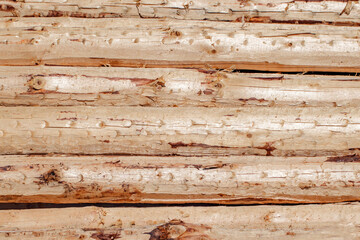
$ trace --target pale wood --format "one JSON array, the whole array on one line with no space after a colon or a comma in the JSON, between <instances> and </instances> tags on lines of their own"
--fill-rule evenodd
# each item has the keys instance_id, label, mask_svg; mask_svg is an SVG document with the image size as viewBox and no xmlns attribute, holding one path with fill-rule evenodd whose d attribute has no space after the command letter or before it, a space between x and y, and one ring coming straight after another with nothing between
<instances>
[{"instance_id":1,"label":"pale wood","mask_svg":"<svg viewBox=\"0 0 360 240\"><path fill-rule=\"evenodd\" d=\"M359 204L327 204L323 205L273 206L210 207L162 207L140 208L99 208L95 207L52 209L12 210L0 211L0 236L5 239L95 239L99 240L108 239L150 240L167 239L177 239L181 240L194 239L212 240L217 239L231 240L236 239L350 239L358 239L360 235L358 228L360 223Z\"/></svg>"},{"instance_id":2,"label":"pale wood","mask_svg":"<svg viewBox=\"0 0 360 240\"><path fill-rule=\"evenodd\" d=\"M14 0L0 2L0 201L5 209L15 203L96 203L111 207L107 203L122 203L123 208L102 208L94 207L38 210L0 210L0 239L147 239L151 240L232 239L359 239L360 203L349 203L360 200L360 141L359 76L340 76L339 73L356 73L360 71L360 1L229 0L225 1L211 0ZM192 207L181 204L297 204L280 206ZM309 71L340 72L336 75L298 75L281 73L298 72L304 74ZM243 70L275 71L280 73L244 73ZM167 207L163 204L178 204L183 207ZM151 208L144 204L161 204Z\"/></svg>"},{"instance_id":3,"label":"pale wood","mask_svg":"<svg viewBox=\"0 0 360 240\"><path fill-rule=\"evenodd\" d=\"M37 65L97 66L150 67L229 68L296 72L310 71L358 72L360 68L360 46L358 38L360 27L333 26L327 25L295 25L289 24L235 23L206 21L141 19L92 19L70 18L21 18L17 19L1 19L0 24L1 29L0 42L0 65Z\"/></svg>"},{"instance_id":4,"label":"pale wood","mask_svg":"<svg viewBox=\"0 0 360 240\"><path fill-rule=\"evenodd\" d=\"M356 107L248 107L230 108L166 107L162 108L150 107L25 107L18 107L0 107L0 152L4 154L59 153L88 154L185 155L189 156L210 155L234 155L253 154L273 156L313 156L344 155L357 153L360 145L358 134L360 124L360 109Z\"/></svg>"},{"instance_id":5,"label":"pale wood","mask_svg":"<svg viewBox=\"0 0 360 240\"><path fill-rule=\"evenodd\" d=\"M37 67L0 67L1 80L0 85L0 105L7 106L27 105L54 106L88 105L97 106L154 106L161 107L184 106L228 107L245 106L318 106L358 106L360 102L360 77L350 76L303 75L248 73L239 73L223 71L161 68L150 69L146 68L117 68L53 67L39 66Z\"/></svg>"},{"instance_id":6,"label":"pale wood","mask_svg":"<svg viewBox=\"0 0 360 240\"><path fill-rule=\"evenodd\" d=\"M265 157L258 156L224 157L213 158L207 157L175 157L111 156L0 156L0 202L5 203L16 202L81 203L204 203L240 204L269 203L322 203L352 201L360 201L360 185L358 180L360 172L360 158L356 156L346 157Z\"/></svg>"},{"instance_id":7,"label":"pale wood","mask_svg":"<svg viewBox=\"0 0 360 240\"><path fill-rule=\"evenodd\" d=\"M358 24L360 21L358 17L360 10L358 1L306 1L274 0L270 2L265 0L240 1L234 0L219 1L217 0L192 0L194 1L181 0L161 1L163 0L121 1L106 0L78 1L74 0L68 1L61 1L57 0L51 1L27 1L1 1L1 9L0 16L17 17L66 17L97 18L115 18L124 17L191 19L203 20L257 22L285 22L296 23L296 21L318 24L330 24L334 23L338 24L347 25Z\"/></svg>"}]
</instances>

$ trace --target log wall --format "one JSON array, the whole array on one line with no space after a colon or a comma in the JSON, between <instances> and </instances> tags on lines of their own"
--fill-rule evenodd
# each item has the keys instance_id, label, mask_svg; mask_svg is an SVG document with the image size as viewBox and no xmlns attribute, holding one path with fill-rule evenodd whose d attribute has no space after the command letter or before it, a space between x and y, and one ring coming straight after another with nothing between
<instances>
[{"instance_id":1,"label":"log wall","mask_svg":"<svg viewBox=\"0 0 360 240\"><path fill-rule=\"evenodd\" d=\"M0 239L127 239L172 240L205 239L358 239L360 152L359 128L360 120L360 35L360 2L349 0L292 1L284 0L191 0L50 0L0 1Z\"/></svg>"}]
</instances>

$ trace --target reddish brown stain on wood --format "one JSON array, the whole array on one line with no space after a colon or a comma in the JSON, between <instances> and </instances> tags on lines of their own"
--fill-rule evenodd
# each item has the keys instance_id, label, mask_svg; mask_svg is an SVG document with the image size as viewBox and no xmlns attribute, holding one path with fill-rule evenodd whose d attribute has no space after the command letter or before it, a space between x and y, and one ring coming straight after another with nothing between
<instances>
[{"instance_id":1,"label":"reddish brown stain on wood","mask_svg":"<svg viewBox=\"0 0 360 240\"><path fill-rule=\"evenodd\" d=\"M26 203L36 202L51 203L96 203L100 202L107 203L138 203L167 204L192 203L211 203L232 205L235 204L244 204L248 205L257 204L281 204L322 203L334 203L358 201L360 200L360 198L355 196L329 196L307 195L286 195L280 194L275 198L248 198L241 197L235 198L232 196L225 195L220 196L224 199L219 199L219 194L185 194L142 193L124 194L123 191L119 191L116 189L113 191L100 191L101 187L97 186L98 190L92 190L91 186L85 187L74 186L72 190L66 190L71 187L65 189L65 194L57 195L48 195L44 194L34 195L12 195L0 196L0 203L13 203L17 202ZM143 200L141 199L152 199L150 200ZM131 191L135 191L133 187Z\"/></svg>"},{"instance_id":2,"label":"reddish brown stain on wood","mask_svg":"<svg viewBox=\"0 0 360 240\"><path fill-rule=\"evenodd\" d=\"M268 71L289 72L306 72L310 71L329 72L360 72L360 66L348 67L325 66L315 65L307 66L309 65L288 65L271 62L252 62L230 61L189 61L183 62L175 61L157 60L131 59L97 58L66 57L68 58L46 59L41 60L33 59L0 59L0 65L7 66L27 66L38 65L53 66L94 67L100 67L108 64L113 67L130 67L159 68L176 68L205 69L209 67L216 69L225 69L234 68L239 69Z\"/></svg>"},{"instance_id":3,"label":"reddish brown stain on wood","mask_svg":"<svg viewBox=\"0 0 360 240\"><path fill-rule=\"evenodd\" d=\"M219 163L217 164L205 166L202 167L203 170L210 170L222 168L226 166L228 166L232 167L231 163L230 165L228 164Z\"/></svg>"},{"instance_id":4,"label":"reddish brown stain on wood","mask_svg":"<svg viewBox=\"0 0 360 240\"><path fill-rule=\"evenodd\" d=\"M184 143L180 141L181 142L171 142L167 143L172 147L170 148L187 147L193 147L210 148L229 148L231 147L221 146L210 145L198 143Z\"/></svg>"},{"instance_id":5,"label":"reddish brown stain on wood","mask_svg":"<svg viewBox=\"0 0 360 240\"><path fill-rule=\"evenodd\" d=\"M180 168L178 169L187 168L193 168L205 170L209 170L222 168L228 166L231 168L233 167L233 164L218 163L210 165L196 164L167 164L149 165L130 165L124 164L120 161L116 161L114 162L106 162L105 164L126 169L154 169L173 168Z\"/></svg>"},{"instance_id":6,"label":"reddish brown stain on wood","mask_svg":"<svg viewBox=\"0 0 360 240\"><path fill-rule=\"evenodd\" d=\"M120 184L118 188L104 189L105 187L100 185L96 183L93 183L89 185L85 185L81 183L76 184L72 184L64 182L63 184L65 189L65 193L58 198L71 199L72 202L76 199L81 200L86 202L87 200L98 201L95 199L116 199L120 202L137 202L141 197L141 192L134 187L127 184Z\"/></svg>"},{"instance_id":7,"label":"reddish brown stain on wood","mask_svg":"<svg viewBox=\"0 0 360 240\"><path fill-rule=\"evenodd\" d=\"M250 78L257 79L266 81L279 80L284 80L284 76L279 76L281 77L252 77Z\"/></svg>"},{"instance_id":8,"label":"reddish brown stain on wood","mask_svg":"<svg viewBox=\"0 0 360 240\"><path fill-rule=\"evenodd\" d=\"M121 238L121 236L120 231L109 233L105 233L104 231L100 231L96 233L91 234L91 238L98 240L113 240Z\"/></svg>"},{"instance_id":9,"label":"reddish brown stain on wood","mask_svg":"<svg viewBox=\"0 0 360 240\"><path fill-rule=\"evenodd\" d=\"M214 90L211 89L207 89L202 92L206 95L209 95L213 94Z\"/></svg>"},{"instance_id":10,"label":"reddish brown stain on wood","mask_svg":"<svg viewBox=\"0 0 360 240\"><path fill-rule=\"evenodd\" d=\"M265 145L261 147L257 147L258 149L262 149L266 150L266 156L273 156L272 151L276 150L276 148L272 146L272 143L266 143Z\"/></svg>"},{"instance_id":11,"label":"reddish brown stain on wood","mask_svg":"<svg viewBox=\"0 0 360 240\"><path fill-rule=\"evenodd\" d=\"M54 77L64 77L73 78L77 76L74 75L64 74L52 73L54 74L50 74L47 76ZM44 76L46 75L41 75Z\"/></svg>"},{"instance_id":12,"label":"reddish brown stain on wood","mask_svg":"<svg viewBox=\"0 0 360 240\"><path fill-rule=\"evenodd\" d=\"M61 92L59 92L51 90L43 90L45 89L36 90L30 87L28 91L29 92L20 93L20 95L28 95L43 94L61 94Z\"/></svg>"},{"instance_id":13,"label":"reddish brown stain on wood","mask_svg":"<svg viewBox=\"0 0 360 240\"><path fill-rule=\"evenodd\" d=\"M91 14L93 13L74 12L66 11L53 10L49 10L49 11L44 13L38 12L33 12L35 13L28 15L23 16L26 17L66 17L85 18L104 18L108 17L117 18L122 17L121 14L113 13L106 13L102 12L98 13Z\"/></svg>"},{"instance_id":14,"label":"reddish brown stain on wood","mask_svg":"<svg viewBox=\"0 0 360 240\"><path fill-rule=\"evenodd\" d=\"M108 91L104 92L99 92L102 94L120 94L120 92L118 91Z\"/></svg>"},{"instance_id":15,"label":"reddish brown stain on wood","mask_svg":"<svg viewBox=\"0 0 360 240\"><path fill-rule=\"evenodd\" d=\"M343 163L350 162L360 162L360 156L356 155L358 154L352 154L354 155L350 155L335 157L330 157L325 161L328 162L345 162Z\"/></svg>"},{"instance_id":16,"label":"reddish brown stain on wood","mask_svg":"<svg viewBox=\"0 0 360 240\"><path fill-rule=\"evenodd\" d=\"M333 81L360 81L360 79L333 79L335 80L330 80Z\"/></svg>"},{"instance_id":17,"label":"reddish brown stain on wood","mask_svg":"<svg viewBox=\"0 0 360 240\"><path fill-rule=\"evenodd\" d=\"M252 97L247 99L240 98L237 100L244 102L245 103L249 101L257 101L261 103L263 102L267 102L267 100L263 99L264 98L260 99Z\"/></svg>"},{"instance_id":18,"label":"reddish brown stain on wood","mask_svg":"<svg viewBox=\"0 0 360 240\"><path fill-rule=\"evenodd\" d=\"M10 165L5 166L1 167L0 168L0 172L11 171L15 170L14 169L14 167Z\"/></svg>"},{"instance_id":19,"label":"reddish brown stain on wood","mask_svg":"<svg viewBox=\"0 0 360 240\"><path fill-rule=\"evenodd\" d=\"M1 4L0 7L0 11L11 12L15 12L16 9L14 9L16 8L10 5L5 4Z\"/></svg>"},{"instance_id":20,"label":"reddish brown stain on wood","mask_svg":"<svg viewBox=\"0 0 360 240\"><path fill-rule=\"evenodd\" d=\"M203 69L199 68L201 69L197 69L198 72L208 74L213 74L219 72L217 70Z\"/></svg>"},{"instance_id":21,"label":"reddish brown stain on wood","mask_svg":"<svg viewBox=\"0 0 360 240\"><path fill-rule=\"evenodd\" d=\"M329 21L309 20L285 20L273 19L269 16L254 16L252 17L248 16L244 18L243 17L239 17L232 22L240 22L259 23L280 24L295 24L312 25L323 24L323 25L344 26L360 26L360 23L356 22L348 21L333 21L335 22Z\"/></svg>"},{"instance_id":22,"label":"reddish brown stain on wood","mask_svg":"<svg viewBox=\"0 0 360 240\"><path fill-rule=\"evenodd\" d=\"M294 236L297 235L293 232L290 231L286 233L286 235L290 236Z\"/></svg>"},{"instance_id":23,"label":"reddish brown stain on wood","mask_svg":"<svg viewBox=\"0 0 360 240\"><path fill-rule=\"evenodd\" d=\"M57 120L69 120L76 121L79 119L75 117L70 117L68 118L57 118Z\"/></svg>"},{"instance_id":24,"label":"reddish brown stain on wood","mask_svg":"<svg viewBox=\"0 0 360 240\"><path fill-rule=\"evenodd\" d=\"M299 188L303 190L306 190L317 186L315 184L311 182L306 182L308 183L303 183L299 184Z\"/></svg>"},{"instance_id":25,"label":"reddish brown stain on wood","mask_svg":"<svg viewBox=\"0 0 360 240\"><path fill-rule=\"evenodd\" d=\"M40 178L39 184L48 184L52 182L56 182L60 183L61 182L61 178L59 170L55 169L52 169L47 172L41 175Z\"/></svg>"},{"instance_id":26,"label":"reddish brown stain on wood","mask_svg":"<svg viewBox=\"0 0 360 240\"><path fill-rule=\"evenodd\" d=\"M149 240L188 240L193 239L212 240L212 238L204 232L211 229L211 227L204 225L189 224L177 219L173 219L167 223L159 226L150 232L144 234L149 234L150 236Z\"/></svg>"}]
</instances>

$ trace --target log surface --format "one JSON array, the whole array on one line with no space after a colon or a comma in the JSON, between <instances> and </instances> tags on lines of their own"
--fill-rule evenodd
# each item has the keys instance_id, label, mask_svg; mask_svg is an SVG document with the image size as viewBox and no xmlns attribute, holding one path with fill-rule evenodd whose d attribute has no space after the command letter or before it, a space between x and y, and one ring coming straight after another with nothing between
<instances>
[{"instance_id":1,"label":"log surface","mask_svg":"<svg viewBox=\"0 0 360 240\"><path fill-rule=\"evenodd\" d=\"M301 1L279 0L268 1L262 0L243 1L231 0L224 1L212 0L197 0L193 1L179 0L166 1L162 0L146 0L118 1L108 0L76 1L72 0L64 1L55 0L49 1L1 1L1 7L0 16L7 17L64 17L87 18L164 18L201 20L224 21L280 23L287 24L302 22L310 24L327 24L352 25L358 25L359 21L358 17L360 10L358 1L345 1L341 0L329 1Z\"/></svg>"},{"instance_id":2,"label":"log surface","mask_svg":"<svg viewBox=\"0 0 360 240\"><path fill-rule=\"evenodd\" d=\"M79 206L75 208L16 210L0 210L0 239L147 239L152 240L229 239L359 239L360 163L360 79L357 75L360 70L360 2L351 0L313 1L293 0L191 0L20 0L0 1L0 204L3 208L25 204L44 203L48 206ZM81 207L90 204L106 207Z\"/></svg>"},{"instance_id":3,"label":"log surface","mask_svg":"<svg viewBox=\"0 0 360 240\"><path fill-rule=\"evenodd\" d=\"M360 76L326 75L275 74L263 73L243 73L200 69L148 68L127 68L55 67L39 66L37 67L0 67L1 80L0 85L0 105L5 106L75 106L79 105L94 106L137 106L168 107L179 106L228 107L253 106L287 106L350 106L357 107L360 103Z\"/></svg>"},{"instance_id":4,"label":"log surface","mask_svg":"<svg viewBox=\"0 0 360 240\"><path fill-rule=\"evenodd\" d=\"M360 145L358 137L360 118L360 110L355 107L256 107L222 108L166 107L162 108L152 107L89 107L85 106L71 107L20 107L0 107L0 153L5 154L37 154L60 153L85 154L127 154L150 155L183 155L188 156L219 155L245 155L284 156L308 156L347 155L357 153Z\"/></svg>"},{"instance_id":5,"label":"log surface","mask_svg":"<svg viewBox=\"0 0 360 240\"><path fill-rule=\"evenodd\" d=\"M288 24L236 23L187 20L182 21L161 19L92 19L70 18L21 18L12 20L0 19L0 25L0 65L52 65L75 66L152 67L243 69L290 72L318 71L335 72L360 72L360 59L359 55L360 45L358 40L360 27L335 26L325 25Z\"/></svg>"},{"instance_id":6,"label":"log surface","mask_svg":"<svg viewBox=\"0 0 360 240\"><path fill-rule=\"evenodd\" d=\"M294 203L321 203L351 201L360 201L359 181L360 165L360 158L355 156L349 157L259 157L255 156L237 157L152 157L128 156L0 156L0 202L16 202L20 203L29 202L66 203L164 203L168 204L199 203L245 204Z\"/></svg>"},{"instance_id":7,"label":"log surface","mask_svg":"<svg viewBox=\"0 0 360 240\"><path fill-rule=\"evenodd\" d=\"M158 208L154 207L148 208L98 208L94 207L55 209L12 210L0 211L0 234L1 238L26 239L95 239L99 240L106 239L152 240L163 239L203 239L207 240L222 239L226 240L241 239L359 239L358 227L360 223L359 204L335 205L329 205L283 206L214 207L166 207Z\"/></svg>"}]
</instances>

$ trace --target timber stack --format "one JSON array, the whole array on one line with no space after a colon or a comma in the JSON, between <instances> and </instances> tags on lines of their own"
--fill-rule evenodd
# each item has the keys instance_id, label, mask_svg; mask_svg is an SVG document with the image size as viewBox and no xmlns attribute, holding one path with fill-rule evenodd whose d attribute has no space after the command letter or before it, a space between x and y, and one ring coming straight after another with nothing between
<instances>
[{"instance_id":1,"label":"timber stack","mask_svg":"<svg viewBox=\"0 0 360 240\"><path fill-rule=\"evenodd\" d=\"M302 239L360 239L360 207L360 75L360 2L351 0L70 0L7 0L0 3L0 239L134 239L159 240Z\"/></svg>"}]
</instances>

